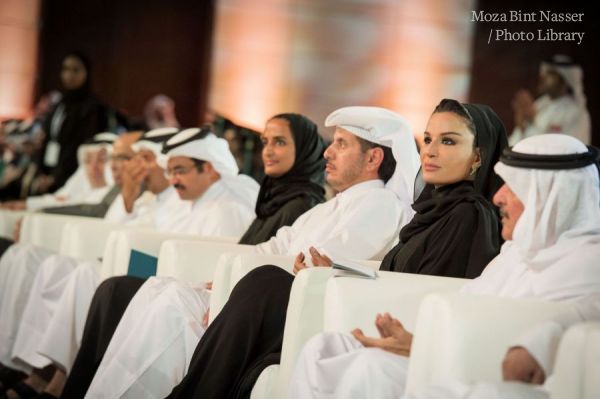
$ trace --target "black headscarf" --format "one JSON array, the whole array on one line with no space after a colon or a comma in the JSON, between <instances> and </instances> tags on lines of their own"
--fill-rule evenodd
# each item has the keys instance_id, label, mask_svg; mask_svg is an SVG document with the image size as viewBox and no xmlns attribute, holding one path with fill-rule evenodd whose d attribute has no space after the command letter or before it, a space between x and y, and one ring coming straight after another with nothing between
<instances>
[{"instance_id":1,"label":"black headscarf","mask_svg":"<svg viewBox=\"0 0 600 399\"><path fill-rule=\"evenodd\" d=\"M475 126L475 146L479 148L481 152L482 162L480 167L477 172L474 183L475 190L486 198L491 201L496 191L502 186L503 182L501 178L494 172L494 166L498 161L503 151L508 145L508 141L505 129L500 119L494 111L488 105L470 104L462 104L468 111Z\"/></svg>"},{"instance_id":2,"label":"black headscarf","mask_svg":"<svg viewBox=\"0 0 600 399\"><path fill-rule=\"evenodd\" d=\"M490 202L494 194L503 182L495 173L493 168L503 150L508 144L504 126L496 114L486 105L462 104L467 111L474 127L475 145L481 152L481 165L473 182L463 181L433 189L430 185L412 206L416 213L412 220L400 230L400 243L388 253L382 262L381 269L415 273L451 275L455 277L476 277L493 257L497 255L501 243L499 223L496 210ZM461 258L450 253L436 253L436 248L428 248L428 264L421 259L415 259L418 250L414 247L415 243L409 244L410 239L430 229L431 234L435 234L434 224L452 213L457 212L456 217L474 218L469 224L476 229L471 231L468 226L444 226L445 232L444 237L437 237L437 248L453 249L466 255L468 259ZM459 209L459 205L471 203L473 207L464 206ZM472 235L467 237L459 236L465 234ZM476 215L472 214L475 207Z\"/></svg>"},{"instance_id":3,"label":"black headscarf","mask_svg":"<svg viewBox=\"0 0 600 399\"><path fill-rule=\"evenodd\" d=\"M78 51L74 51L64 55L61 65L62 69L62 64L67 58L72 57L78 59L83 65L86 72L86 78L83 84L79 88L73 89L62 89L62 95L63 93L62 101L66 104L80 102L87 97L91 95L91 83L92 65L90 60L85 53Z\"/></svg>"},{"instance_id":4,"label":"black headscarf","mask_svg":"<svg viewBox=\"0 0 600 399\"><path fill-rule=\"evenodd\" d=\"M71 57L77 58L83 65L87 73L84 83L76 89L62 89L63 98L53 109L44 122L43 126L46 136L40 154L41 159L37 162L42 165L42 172L54 176L54 183L49 192L51 192L64 185L66 181L77 169L77 159L76 155L78 146L97 133L106 131L109 125L109 112L108 107L99 101L91 91L91 63L86 55L79 51L67 53L63 59ZM54 140L60 144L60 150L58 162L56 166L48 168L42 162L49 140ZM52 133L52 121L59 109L64 114L64 118L57 132Z\"/></svg>"},{"instance_id":5,"label":"black headscarf","mask_svg":"<svg viewBox=\"0 0 600 399\"><path fill-rule=\"evenodd\" d=\"M298 197L307 197L313 199L316 204L324 201L324 191L323 187L325 162L323 155L325 148L325 143L318 133L318 128L310 119L298 114L286 113L277 115L270 119L283 119L288 121L295 145L295 158L294 163L290 171L280 177L276 178L265 176L260 189L256 205L256 214L258 218L264 218L273 214L286 203Z\"/></svg>"}]
</instances>

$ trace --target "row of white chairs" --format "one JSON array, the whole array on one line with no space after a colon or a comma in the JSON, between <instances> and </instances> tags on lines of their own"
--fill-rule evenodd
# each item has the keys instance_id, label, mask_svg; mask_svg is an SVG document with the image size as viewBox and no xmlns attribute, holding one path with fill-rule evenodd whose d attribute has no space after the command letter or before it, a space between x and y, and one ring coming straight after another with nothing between
<instances>
[{"instance_id":1,"label":"row of white chairs","mask_svg":"<svg viewBox=\"0 0 600 399\"><path fill-rule=\"evenodd\" d=\"M406 391L415 394L431 384L454 380L500 382L502 358L514 339L527 329L566 310L569 304L468 295L457 293L466 280L440 277L384 272L375 280L349 277L333 277L329 268L310 268L299 273L294 281L288 306L282 353L281 364L268 367L260 376L252 392L252 399L286 398L287 387L300 350L309 338L322 331L348 332L357 326L371 336L378 335L373 323L376 313L389 312L402 321L406 328L415 333ZM252 269L265 264L273 264L291 272L294 257L258 255L252 252L252 246L239 245L232 239L161 233L109 224L97 219L38 214L25 214L21 230L21 241L38 245L82 260L103 258L100 273L103 278L127 274L131 251L135 249L158 258L157 275L174 277L189 282L213 281L210 322L218 315L235 284ZM600 373L600 323L586 323L573 328L562 340L551 394L551 398L583 398L600 397L600 382L594 376ZM364 265L376 268L380 262L362 261ZM0 221L8 220L0 213ZM1 231L10 230L5 225Z\"/></svg>"}]
</instances>

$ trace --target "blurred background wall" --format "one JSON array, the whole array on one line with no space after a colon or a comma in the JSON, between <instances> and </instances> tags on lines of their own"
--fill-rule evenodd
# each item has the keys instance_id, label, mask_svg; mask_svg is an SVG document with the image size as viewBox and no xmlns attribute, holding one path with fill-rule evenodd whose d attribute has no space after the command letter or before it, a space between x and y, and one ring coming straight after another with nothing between
<instances>
[{"instance_id":1,"label":"blurred background wall","mask_svg":"<svg viewBox=\"0 0 600 399\"><path fill-rule=\"evenodd\" d=\"M30 113L33 103L33 98L36 91L38 64L38 44L40 17L40 0L1 0L0 5L0 120L10 117L21 118Z\"/></svg>"},{"instance_id":2,"label":"blurred background wall","mask_svg":"<svg viewBox=\"0 0 600 399\"><path fill-rule=\"evenodd\" d=\"M400 111L418 130L423 128L436 100L443 96L466 100L468 94L474 25L465 22L465 16L473 7L474 1L427 0L423 1L355 0L316 1L312 0L221 0L217 8L212 67L211 89L209 96L211 106L235 120L259 128L269 116L282 111L299 110L322 122L329 112L341 106L363 104L384 106Z\"/></svg>"},{"instance_id":3,"label":"blurred background wall","mask_svg":"<svg viewBox=\"0 0 600 399\"><path fill-rule=\"evenodd\" d=\"M586 93L593 126L598 126L598 74L600 61L595 53L598 46L598 28L589 5L582 1L567 2L499 0L208 0L180 0L169 2L157 0L1 0L0 5L0 118L20 117L29 113L40 94L59 87L60 60L67 51L77 49L87 52L94 63L93 87L101 98L129 115L141 116L144 104L153 94L164 93L175 99L178 116L183 126L198 125L204 118L204 112L208 107L239 124L259 130L268 117L278 112L291 111L305 113L320 124L330 111L342 105L378 105L388 107L407 116L416 134L421 132L432 109L442 97L490 104L496 110L511 131L513 123L510 102L515 91L521 87L535 89L539 62L558 52L570 55L584 67ZM584 22L572 24L547 24L557 29L586 31L582 45L570 42L487 42L491 28L536 29L531 23L471 23L471 10L493 11L550 9L556 11L585 12ZM600 145L598 129L593 132L595 145Z\"/></svg>"}]
</instances>

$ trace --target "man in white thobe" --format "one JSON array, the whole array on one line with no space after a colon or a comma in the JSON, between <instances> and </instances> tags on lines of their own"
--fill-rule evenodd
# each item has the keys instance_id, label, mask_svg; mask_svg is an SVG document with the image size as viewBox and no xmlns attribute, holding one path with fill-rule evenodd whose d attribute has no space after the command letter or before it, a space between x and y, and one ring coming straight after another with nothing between
<instances>
[{"instance_id":1,"label":"man in white thobe","mask_svg":"<svg viewBox=\"0 0 600 399\"><path fill-rule=\"evenodd\" d=\"M20 366L11 361L12 348L15 340L20 318L28 296L31 285L41 262L52 255L51 251L28 244L15 243L5 252L0 260L0 279L2 286L0 293L0 323L2 327L0 334L0 362L7 366L17 368ZM91 174L95 174L99 169L104 173L105 154L107 150L107 135L95 135L95 141L84 146L80 152L83 160L90 154L95 158L93 167L88 170ZM95 180L106 180L96 176L90 176L90 180L87 184L91 186L96 184ZM30 369L25 367L24 372Z\"/></svg>"},{"instance_id":2,"label":"man in white thobe","mask_svg":"<svg viewBox=\"0 0 600 399\"><path fill-rule=\"evenodd\" d=\"M9 209L35 211L43 208L82 203L97 203L104 197L113 184L109 169L108 157L111 149L110 145L118 137L113 133L98 133L85 143L79 146L77 154L79 166L75 173L66 181L65 185L52 194L28 197L24 200L10 201L2 204L1 207Z\"/></svg>"},{"instance_id":3,"label":"man in white thobe","mask_svg":"<svg viewBox=\"0 0 600 399\"><path fill-rule=\"evenodd\" d=\"M216 137L211 133L205 136L199 129L189 129L181 132L168 141L172 147L167 153L172 186L164 189L170 193L165 207L160 207L153 212L156 230L161 231L211 237L240 237L254 218L254 206L258 193L259 185L247 176L237 175L238 169L225 141ZM72 365L80 343L87 312L87 305L81 313L75 311L83 301L89 306L94 292L100 282L100 278L97 274L92 285L87 285L85 290L80 289L84 282L91 280L90 273L78 267L77 273L71 276L68 288L63 294L57 307L57 312L36 351L68 371ZM67 342L62 339L66 325L75 339ZM65 345L58 345L59 341Z\"/></svg>"},{"instance_id":4,"label":"man in white thobe","mask_svg":"<svg viewBox=\"0 0 600 399\"><path fill-rule=\"evenodd\" d=\"M69 281L67 276L72 275L74 270L83 271L77 287L83 291L89 289L93 290L96 285L98 262L82 262L30 245L19 244L13 246L6 257L0 262L10 265L16 263L15 267L5 267L0 264L0 270L8 286L2 290L0 318L3 322L3 333L0 337L1 360L4 365L26 372L34 371L25 382L40 389L45 382L36 373L34 367L43 367L49 364L48 359L38 355L35 350L41 339L40 331L45 332L51 317ZM113 144L111 167L113 181L120 187L123 182L125 164L134 154L130 146L131 139L137 139L136 135L127 135L116 139ZM123 202L123 198L120 194L112 203L104 219L113 223L126 222L127 214ZM90 302L83 300L75 305L78 310L76 314L85 319L85 313ZM144 209L148 208L148 200L143 203ZM15 348L18 355L14 356ZM68 340L71 335L65 335Z\"/></svg>"},{"instance_id":5,"label":"man in white thobe","mask_svg":"<svg viewBox=\"0 0 600 399\"><path fill-rule=\"evenodd\" d=\"M347 107L331 115L346 115L345 123L332 123L327 125L337 126L333 143L325 152L327 182L339 193L332 200L316 206L301 216L290 226L281 227L271 239L255 247L257 253L299 255L309 260L314 250L334 259L379 259L393 246L400 228L412 218L413 185L419 166L419 160L411 130L402 117L388 110L372 107ZM165 397L184 376L194 350L205 329L203 318L208 306L208 292L201 288L173 280L152 278L140 288L124 314L88 391L86 397ZM388 169L389 175L382 179L379 170ZM389 162L393 157L396 163L390 168ZM387 166L381 166L387 156Z\"/></svg>"},{"instance_id":6,"label":"man in white thobe","mask_svg":"<svg viewBox=\"0 0 600 399\"><path fill-rule=\"evenodd\" d=\"M600 184L597 165L593 164L596 154L576 139L563 135L540 135L523 140L514 147L509 157L503 156L495 168L506 184L495 194L494 203L499 206L502 219L504 244L500 254L490 262L480 277L466 284L462 291L469 293L495 295L519 298L536 298L555 301L574 301L600 292L600 269L597 264L597 255L600 250ZM290 398L400 398L404 392L412 335L403 328L400 322L387 315L377 317L376 324L382 333L382 338L366 338L360 330L354 330L351 336L340 333L323 333L312 338L305 346L300 356L290 384ZM570 165L551 163L545 156L563 156ZM582 165L571 160L585 153L586 160ZM537 162L527 160L533 156L541 157Z\"/></svg>"},{"instance_id":7,"label":"man in white thobe","mask_svg":"<svg viewBox=\"0 0 600 399\"><path fill-rule=\"evenodd\" d=\"M77 341L75 332L69 327L77 324L73 320L85 319L90 298L98 283L99 277L100 261L81 262L69 257L55 254L43 260L33 281L25 308L20 314L19 328L13 350L13 361L21 363L23 367L43 368L51 363L48 358L37 353L47 346L50 352L63 362L65 356L58 355L64 347L51 342L46 344L45 337L59 335L69 341ZM111 208L120 208L116 211L111 209L112 222L132 226L149 227L167 231L176 223L182 223L189 218L191 207L189 201L181 201L164 175L163 169L158 166L157 160L160 155L161 145L145 137L133 145L137 155L128 161L124 171L118 179L123 190ZM115 155L123 157L125 148L117 147ZM142 182L148 190L140 194ZM166 139L178 131L174 129L168 133ZM75 290L87 294L75 295ZM149 131L152 138L155 131Z\"/></svg>"},{"instance_id":8,"label":"man in white thobe","mask_svg":"<svg viewBox=\"0 0 600 399\"><path fill-rule=\"evenodd\" d=\"M254 217L254 202L258 193L258 185L248 177L236 175L237 167L224 141L213 136L198 138L199 129L188 129L177 136L192 140L189 144L204 151L195 153L199 162L206 162L211 169L206 174L211 176L203 181L204 174L195 166L183 174L188 176L171 178L180 186L179 196L170 185L158 163L166 164L166 157L160 153L161 146L147 139L156 131L151 131L139 142L133 145L139 153L128 165L128 173L123 178L122 205L126 212L122 219L126 224L143 226L148 224L161 231L196 234L208 236L240 236ZM29 301L30 317L29 332L19 330L19 338L12 354L16 359L39 368L50 363L49 358L61 368L68 371L77 352L91 297L100 281L98 273L99 263L87 262L77 266L59 285L55 281L58 276L48 267L44 267L37 280L41 286ZM145 198L136 191L142 181L151 193L151 198ZM39 314L45 303L49 321L44 322ZM49 294L54 291L60 292L57 300L49 301ZM69 262L62 262L59 268L68 269ZM219 187L220 180L228 181ZM191 157L182 161L192 162Z\"/></svg>"},{"instance_id":9,"label":"man in white thobe","mask_svg":"<svg viewBox=\"0 0 600 399\"><path fill-rule=\"evenodd\" d=\"M581 67L575 64L566 56L557 55L551 61L543 62L540 67L540 78L538 90L541 96L534 101L532 96L527 90L520 90L515 96L513 103L515 122L515 128L509 140L510 145L514 145L522 139L536 135L547 133L560 133L570 135L589 145L591 141L591 127L590 116L586 107L586 99L583 88L583 72Z\"/></svg>"},{"instance_id":10,"label":"man in white thobe","mask_svg":"<svg viewBox=\"0 0 600 399\"><path fill-rule=\"evenodd\" d=\"M251 178L241 174L225 140L217 137L210 131L198 129L188 129L181 132L166 142L163 150L169 159L167 169L171 183L181 198L192 201L192 210L186 226L182 226L180 232L204 236L240 238L255 217L254 209L260 186Z\"/></svg>"}]
</instances>

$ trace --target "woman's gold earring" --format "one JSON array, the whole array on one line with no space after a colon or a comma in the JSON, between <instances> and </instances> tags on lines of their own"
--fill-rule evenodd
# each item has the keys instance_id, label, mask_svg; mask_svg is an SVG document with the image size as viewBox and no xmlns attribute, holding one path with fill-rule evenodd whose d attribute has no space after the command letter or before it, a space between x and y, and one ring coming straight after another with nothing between
<instances>
[{"instance_id":1,"label":"woman's gold earring","mask_svg":"<svg viewBox=\"0 0 600 399\"><path fill-rule=\"evenodd\" d=\"M473 164L471 168L470 176L474 176L479 168L479 165L475 164Z\"/></svg>"}]
</instances>

